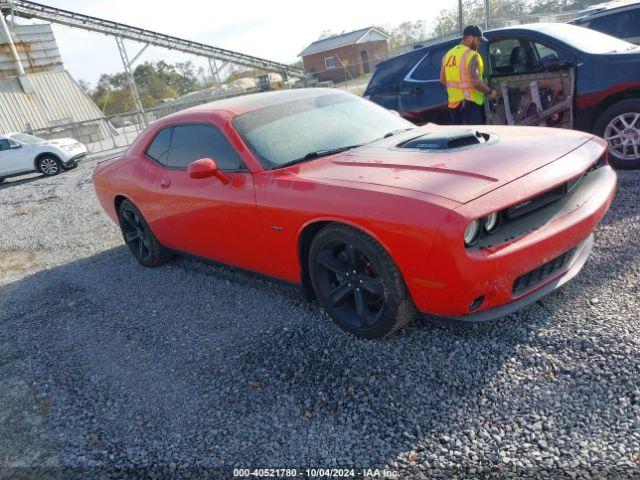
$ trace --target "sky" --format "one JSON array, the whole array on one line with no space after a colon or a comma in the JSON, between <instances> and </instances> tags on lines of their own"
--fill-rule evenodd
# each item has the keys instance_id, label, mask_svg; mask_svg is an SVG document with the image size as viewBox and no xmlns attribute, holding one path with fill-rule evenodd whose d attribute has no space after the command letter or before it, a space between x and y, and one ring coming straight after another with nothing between
<instances>
[{"instance_id":1,"label":"sky","mask_svg":"<svg viewBox=\"0 0 640 480\"><path fill-rule=\"evenodd\" d=\"M385 25L394 26L404 21L423 20L430 24L441 9L456 6L456 0L403 0L398 7L392 9L391 2L379 3L368 1L326 0L321 2L282 0L275 1L255 0L234 1L198 0L162 1L156 0L37 0L48 5L139 27L285 63L295 62L299 53L325 30L337 32L354 30L372 25ZM65 66L76 80L87 80L94 86L101 73L113 73L124 71L114 37L61 26L54 25L54 31ZM197 65L208 65L205 60L180 53L149 46L137 62L165 60L170 63L191 60ZM125 42L131 59L143 45L135 42ZM30 23L19 18L19 23Z\"/></svg>"}]
</instances>

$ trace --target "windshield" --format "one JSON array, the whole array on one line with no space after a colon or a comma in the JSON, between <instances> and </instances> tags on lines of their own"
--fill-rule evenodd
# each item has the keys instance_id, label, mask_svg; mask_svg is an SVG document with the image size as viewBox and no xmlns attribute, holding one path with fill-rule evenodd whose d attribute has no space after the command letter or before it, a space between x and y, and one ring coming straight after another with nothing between
<instances>
[{"instance_id":1,"label":"windshield","mask_svg":"<svg viewBox=\"0 0 640 480\"><path fill-rule=\"evenodd\" d=\"M319 94L267 107L240 115L233 120L233 125L245 142L254 152L265 168L272 169L304 157L313 152L328 151L372 142L393 131L415 127L414 125L388 110L354 95L339 92L329 93L324 92Z\"/></svg>"},{"instance_id":2,"label":"windshield","mask_svg":"<svg viewBox=\"0 0 640 480\"><path fill-rule=\"evenodd\" d=\"M566 43L576 49L589 54L627 53L638 49L636 45L597 31L573 25L563 24L549 24L539 28L539 31Z\"/></svg>"},{"instance_id":3,"label":"windshield","mask_svg":"<svg viewBox=\"0 0 640 480\"><path fill-rule=\"evenodd\" d=\"M46 142L46 140L40 138L35 136L23 133L18 133L10 135L10 137L24 144L36 144Z\"/></svg>"}]
</instances>

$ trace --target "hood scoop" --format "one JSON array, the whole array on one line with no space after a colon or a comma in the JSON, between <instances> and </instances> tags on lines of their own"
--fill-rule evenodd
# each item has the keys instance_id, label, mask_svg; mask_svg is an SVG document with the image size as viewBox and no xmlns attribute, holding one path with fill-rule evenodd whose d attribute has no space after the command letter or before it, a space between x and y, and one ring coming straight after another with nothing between
<instances>
[{"instance_id":1,"label":"hood scoop","mask_svg":"<svg viewBox=\"0 0 640 480\"><path fill-rule=\"evenodd\" d=\"M432 151L448 151L456 149L467 148L480 145L489 141L491 135L470 129L453 128L451 129L441 129L409 140L398 145L399 148L414 149Z\"/></svg>"}]
</instances>

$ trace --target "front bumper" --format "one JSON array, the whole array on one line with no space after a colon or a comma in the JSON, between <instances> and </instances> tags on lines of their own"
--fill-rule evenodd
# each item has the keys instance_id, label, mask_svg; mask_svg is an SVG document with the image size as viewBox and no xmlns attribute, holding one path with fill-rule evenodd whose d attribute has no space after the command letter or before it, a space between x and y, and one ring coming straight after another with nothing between
<instances>
[{"instance_id":1,"label":"front bumper","mask_svg":"<svg viewBox=\"0 0 640 480\"><path fill-rule=\"evenodd\" d=\"M590 236L607 211L615 195L616 174L608 165L591 172L574 191L562 200L526 217L528 231L513 236L508 227L501 230L506 237L484 249L468 250L461 246L460 229L442 228L433 245L427 271L407 282L417 308L427 315L471 321L485 321L507 315L539 299L575 276L583 266L593 243ZM571 251L571 259L550 275L521 290L516 289L519 279ZM488 195L481 200L490 205L498 205L505 189L498 189L493 196ZM467 204L464 208L471 212L478 209L478 205ZM518 181L508 188L522 188ZM473 303L480 299L479 305Z\"/></svg>"},{"instance_id":2,"label":"front bumper","mask_svg":"<svg viewBox=\"0 0 640 480\"><path fill-rule=\"evenodd\" d=\"M65 169L66 168L72 168L78 165L78 164L87 154L86 150L85 152L77 154L66 160L62 162Z\"/></svg>"},{"instance_id":3,"label":"front bumper","mask_svg":"<svg viewBox=\"0 0 640 480\"><path fill-rule=\"evenodd\" d=\"M568 269L559 275L549 280L541 287L511 302L504 305L464 316L452 317L447 317L448 320L458 321L468 323L482 323L498 319L509 315L536 302L566 283L577 275L582 269L593 247L594 241L593 235L591 235L579 245L573 255Z\"/></svg>"}]
</instances>

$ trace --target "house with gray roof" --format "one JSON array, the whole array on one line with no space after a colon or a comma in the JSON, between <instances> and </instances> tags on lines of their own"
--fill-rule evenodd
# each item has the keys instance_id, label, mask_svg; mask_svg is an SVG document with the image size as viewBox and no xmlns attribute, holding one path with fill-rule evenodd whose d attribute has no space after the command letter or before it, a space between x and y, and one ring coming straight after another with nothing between
<instances>
[{"instance_id":1,"label":"house with gray roof","mask_svg":"<svg viewBox=\"0 0 640 480\"><path fill-rule=\"evenodd\" d=\"M302 57L305 72L314 76L320 81L345 81L372 72L378 62L389 56L388 43L389 35L374 27L369 27L315 41L308 46L297 56Z\"/></svg>"}]
</instances>

